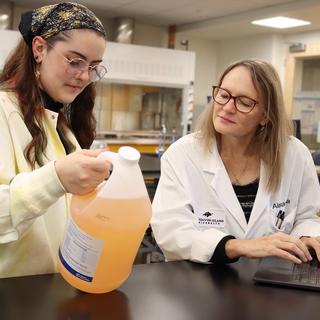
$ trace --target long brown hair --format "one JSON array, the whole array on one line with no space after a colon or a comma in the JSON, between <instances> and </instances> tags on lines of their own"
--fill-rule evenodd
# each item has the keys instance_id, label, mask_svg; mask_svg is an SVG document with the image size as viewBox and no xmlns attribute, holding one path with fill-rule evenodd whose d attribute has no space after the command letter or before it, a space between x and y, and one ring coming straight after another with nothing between
<instances>
[{"instance_id":1,"label":"long brown hair","mask_svg":"<svg viewBox=\"0 0 320 320\"><path fill-rule=\"evenodd\" d=\"M262 100L265 114L268 120L264 127L258 126L253 142L256 152L266 165L267 177L267 189L271 192L275 192L278 188L280 184L283 168L283 161L288 138L292 133L292 125L287 115L284 105L283 97L280 80L276 71L272 65L266 62L257 60L242 60L232 64L223 72L218 81L218 87L222 84L224 77L233 69L239 66L243 66L250 72L252 81ZM197 135L206 151L210 151L215 141L219 144L220 138L220 134L215 131L212 118L214 104L213 100L207 107L201 115L197 123L196 129Z\"/></svg>"},{"instance_id":2,"label":"long brown hair","mask_svg":"<svg viewBox=\"0 0 320 320\"><path fill-rule=\"evenodd\" d=\"M39 93L38 82L35 75L36 67L36 63L34 59L32 50L22 38L6 62L0 77L0 86L16 93L21 111L26 125L32 137L31 141L26 147L24 151L25 157L33 169L37 163L40 166L44 164L43 158L47 143L47 138L42 124L45 113ZM95 95L96 94L94 84L90 83L75 99L58 117L57 129L68 154L76 149L66 136L66 127L69 127L73 132L79 143L82 148L89 148L95 136L96 121L94 117L93 111ZM46 39L51 45L58 41L62 41L69 36L69 31L63 31L58 34L50 38Z\"/></svg>"}]
</instances>

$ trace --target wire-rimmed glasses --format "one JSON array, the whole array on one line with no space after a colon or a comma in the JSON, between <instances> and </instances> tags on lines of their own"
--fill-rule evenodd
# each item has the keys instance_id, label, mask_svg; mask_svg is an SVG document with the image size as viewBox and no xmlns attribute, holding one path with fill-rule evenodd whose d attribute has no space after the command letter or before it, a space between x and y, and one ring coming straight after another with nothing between
<instances>
[{"instance_id":1,"label":"wire-rimmed glasses","mask_svg":"<svg viewBox=\"0 0 320 320\"><path fill-rule=\"evenodd\" d=\"M88 62L81 58L77 57L78 58L69 59L66 57L61 53L53 46L47 42L47 44L66 60L66 61L68 65L67 71L71 76L75 77L84 72L88 72L89 78L91 82L95 82L98 81L103 78L107 71L106 67L100 64L95 65L91 66Z\"/></svg>"}]
</instances>

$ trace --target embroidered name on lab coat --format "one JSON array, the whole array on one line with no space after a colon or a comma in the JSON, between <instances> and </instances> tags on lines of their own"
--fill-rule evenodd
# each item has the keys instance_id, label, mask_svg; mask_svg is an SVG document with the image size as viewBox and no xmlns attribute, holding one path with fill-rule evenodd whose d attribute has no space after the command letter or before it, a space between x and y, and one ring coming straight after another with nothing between
<instances>
[{"instance_id":1,"label":"embroidered name on lab coat","mask_svg":"<svg viewBox=\"0 0 320 320\"><path fill-rule=\"evenodd\" d=\"M272 209L277 208L285 207L286 204L290 204L290 200L288 198L285 202L275 203L273 204Z\"/></svg>"}]
</instances>

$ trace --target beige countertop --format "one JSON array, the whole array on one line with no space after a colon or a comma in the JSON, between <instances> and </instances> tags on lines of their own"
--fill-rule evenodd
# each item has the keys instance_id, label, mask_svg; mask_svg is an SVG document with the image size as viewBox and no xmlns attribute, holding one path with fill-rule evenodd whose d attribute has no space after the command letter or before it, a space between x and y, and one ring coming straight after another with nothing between
<instances>
[{"instance_id":1,"label":"beige countertop","mask_svg":"<svg viewBox=\"0 0 320 320\"><path fill-rule=\"evenodd\" d=\"M163 133L159 131L104 131L102 132L98 132L95 140L94 145L104 144L105 145L158 145L161 141L163 138L166 145L173 143L172 142L178 138L176 138L171 134Z\"/></svg>"}]
</instances>

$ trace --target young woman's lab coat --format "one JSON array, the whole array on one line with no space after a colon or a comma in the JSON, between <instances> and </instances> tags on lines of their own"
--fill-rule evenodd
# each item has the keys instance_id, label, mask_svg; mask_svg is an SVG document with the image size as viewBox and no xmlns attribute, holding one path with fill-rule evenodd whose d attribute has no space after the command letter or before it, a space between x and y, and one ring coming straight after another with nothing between
<instances>
[{"instance_id":1,"label":"young woman's lab coat","mask_svg":"<svg viewBox=\"0 0 320 320\"><path fill-rule=\"evenodd\" d=\"M153 215L151 224L157 243L163 251L167 260L174 260L187 259L199 262L208 262L221 239L228 235L232 235L239 239L251 239L278 232L284 232L296 237L305 236L320 236L320 219L317 215L320 208L320 188L313 161L310 152L307 147L294 137L290 138L285 156L285 162L280 187L276 193L270 193L266 190L265 181L265 168L262 161L260 168L260 183L250 218L247 223L242 209L234 191L231 182L215 145L211 153L204 153L194 133L182 138L168 148L162 157L161 162L161 176L153 203Z\"/></svg>"},{"instance_id":2,"label":"young woman's lab coat","mask_svg":"<svg viewBox=\"0 0 320 320\"><path fill-rule=\"evenodd\" d=\"M58 114L46 109L43 125L47 134L48 143L45 153L45 165L33 171L24 156L24 149L31 140L31 136L25 124L15 94L2 91L0 95L0 146L1 150L0 163L0 278L57 272L58 268L57 258L58 250L69 214L69 196L64 189L55 171L54 161L66 155L65 151L56 129ZM68 137L80 151L80 147L72 133L68 130Z\"/></svg>"}]
</instances>

